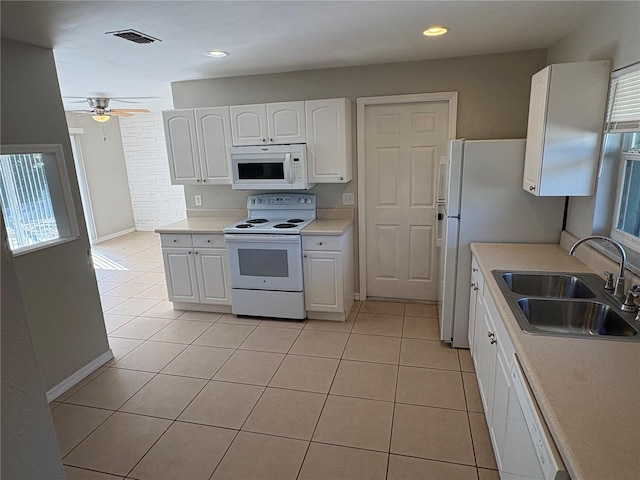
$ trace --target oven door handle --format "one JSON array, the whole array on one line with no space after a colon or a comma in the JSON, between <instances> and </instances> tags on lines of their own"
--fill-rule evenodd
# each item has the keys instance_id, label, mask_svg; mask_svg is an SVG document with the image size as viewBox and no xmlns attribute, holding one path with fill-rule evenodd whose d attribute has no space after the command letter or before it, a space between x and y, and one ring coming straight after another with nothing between
<instances>
[{"instance_id":1,"label":"oven door handle","mask_svg":"<svg viewBox=\"0 0 640 480\"><path fill-rule=\"evenodd\" d=\"M247 243L251 242L268 243L301 243L300 235L294 234L289 235L267 234L225 234L224 237L226 242L231 243Z\"/></svg>"}]
</instances>

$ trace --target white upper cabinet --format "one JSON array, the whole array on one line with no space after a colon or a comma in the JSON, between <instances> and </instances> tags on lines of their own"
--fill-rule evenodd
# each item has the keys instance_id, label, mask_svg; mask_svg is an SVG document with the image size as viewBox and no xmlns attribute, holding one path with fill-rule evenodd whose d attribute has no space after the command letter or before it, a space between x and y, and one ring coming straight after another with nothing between
<instances>
[{"instance_id":1,"label":"white upper cabinet","mask_svg":"<svg viewBox=\"0 0 640 480\"><path fill-rule=\"evenodd\" d=\"M231 145L231 127L228 107L214 107L210 108L162 111L171 181L172 184L202 185L211 184L231 184L229 149Z\"/></svg>"},{"instance_id":2,"label":"white upper cabinet","mask_svg":"<svg viewBox=\"0 0 640 480\"><path fill-rule=\"evenodd\" d=\"M305 101L308 156L308 179L310 183L348 183L352 178L351 108L351 100L344 98Z\"/></svg>"},{"instance_id":3,"label":"white upper cabinet","mask_svg":"<svg viewBox=\"0 0 640 480\"><path fill-rule=\"evenodd\" d=\"M233 144L237 146L270 144L306 143L306 129L304 117L304 102L283 102L278 103L230 106L231 111Z\"/></svg>"},{"instance_id":4,"label":"white upper cabinet","mask_svg":"<svg viewBox=\"0 0 640 480\"><path fill-rule=\"evenodd\" d=\"M305 105L303 101L297 102L287 102L266 104L268 126L269 138L269 143L284 144L305 143L307 140L305 120Z\"/></svg>"},{"instance_id":5,"label":"white upper cabinet","mask_svg":"<svg viewBox=\"0 0 640 480\"><path fill-rule=\"evenodd\" d=\"M201 179L194 110L191 109L187 110L162 111L171 181L172 184L195 184L199 183Z\"/></svg>"},{"instance_id":6,"label":"white upper cabinet","mask_svg":"<svg viewBox=\"0 0 640 480\"><path fill-rule=\"evenodd\" d=\"M210 108L195 109L195 115L202 180L204 184L231 184L231 173L229 147L232 146L231 125L228 107L214 107Z\"/></svg>"},{"instance_id":7,"label":"white upper cabinet","mask_svg":"<svg viewBox=\"0 0 640 480\"><path fill-rule=\"evenodd\" d=\"M550 65L532 77L523 184L525 190L537 196L588 196L594 193L608 90L610 71L610 61L587 62Z\"/></svg>"}]
</instances>

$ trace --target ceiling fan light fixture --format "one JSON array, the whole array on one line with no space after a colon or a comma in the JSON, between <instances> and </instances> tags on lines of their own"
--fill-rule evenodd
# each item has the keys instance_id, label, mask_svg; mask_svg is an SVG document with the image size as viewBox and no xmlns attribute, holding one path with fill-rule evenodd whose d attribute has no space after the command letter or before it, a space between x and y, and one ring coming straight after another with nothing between
<instances>
[{"instance_id":1,"label":"ceiling fan light fixture","mask_svg":"<svg viewBox=\"0 0 640 480\"><path fill-rule=\"evenodd\" d=\"M213 58L222 58L228 56L229 54L228 52L220 50L212 50L207 52L206 51L206 55Z\"/></svg>"},{"instance_id":2,"label":"ceiling fan light fixture","mask_svg":"<svg viewBox=\"0 0 640 480\"><path fill-rule=\"evenodd\" d=\"M434 26L432 26L427 29L423 31L423 35L429 37L436 36L440 36L446 34L449 30L449 28L444 26L438 25Z\"/></svg>"},{"instance_id":3,"label":"ceiling fan light fixture","mask_svg":"<svg viewBox=\"0 0 640 480\"><path fill-rule=\"evenodd\" d=\"M92 118L96 121L102 123L107 122L110 118L110 116L108 115L92 115Z\"/></svg>"}]
</instances>

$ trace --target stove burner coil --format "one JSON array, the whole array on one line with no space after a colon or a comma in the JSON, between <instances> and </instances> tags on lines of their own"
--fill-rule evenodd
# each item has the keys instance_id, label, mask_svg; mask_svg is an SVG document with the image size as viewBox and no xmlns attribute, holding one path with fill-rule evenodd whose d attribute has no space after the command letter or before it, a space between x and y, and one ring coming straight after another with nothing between
<instances>
[{"instance_id":1,"label":"stove burner coil","mask_svg":"<svg viewBox=\"0 0 640 480\"><path fill-rule=\"evenodd\" d=\"M269 221L265 219L250 219L245 221L247 222L245 223L252 224L259 224L266 223Z\"/></svg>"},{"instance_id":2,"label":"stove burner coil","mask_svg":"<svg viewBox=\"0 0 640 480\"><path fill-rule=\"evenodd\" d=\"M295 223L293 224L304 222L304 220L303 219L295 218L294 219L290 219L285 222L290 223Z\"/></svg>"},{"instance_id":3,"label":"stove burner coil","mask_svg":"<svg viewBox=\"0 0 640 480\"><path fill-rule=\"evenodd\" d=\"M291 223L281 223L279 224L275 224L273 228L283 229L294 228L298 225Z\"/></svg>"},{"instance_id":4,"label":"stove burner coil","mask_svg":"<svg viewBox=\"0 0 640 480\"><path fill-rule=\"evenodd\" d=\"M244 229L247 228L252 228L253 226L253 225L246 223L242 224L239 224L234 227L237 228Z\"/></svg>"}]
</instances>

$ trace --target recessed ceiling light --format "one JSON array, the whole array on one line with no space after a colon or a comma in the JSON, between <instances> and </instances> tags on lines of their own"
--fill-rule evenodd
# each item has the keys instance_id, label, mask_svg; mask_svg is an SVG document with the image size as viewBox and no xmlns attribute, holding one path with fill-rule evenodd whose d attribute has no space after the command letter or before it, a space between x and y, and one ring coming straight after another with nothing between
<instances>
[{"instance_id":1,"label":"recessed ceiling light","mask_svg":"<svg viewBox=\"0 0 640 480\"><path fill-rule=\"evenodd\" d=\"M207 56L215 58L220 58L225 57L229 55L229 53L221 50L212 50L212 51L205 52Z\"/></svg>"},{"instance_id":2,"label":"recessed ceiling light","mask_svg":"<svg viewBox=\"0 0 640 480\"><path fill-rule=\"evenodd\" d=\"M425 36L438 36L443 35L449 31L450 30L446 27L442 26L432 26L423 32L424 37Z\"/></svg>"}]
</instances>

